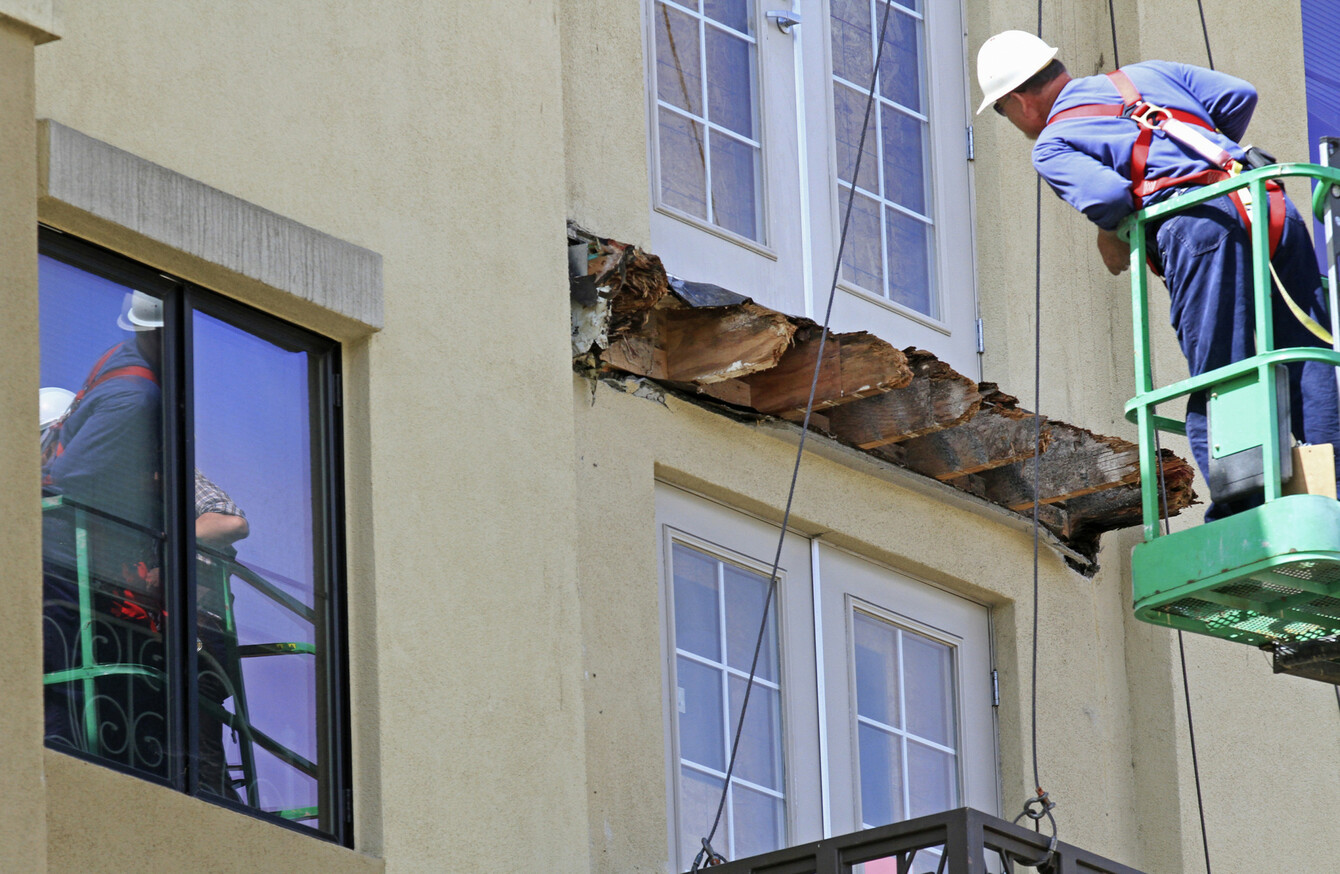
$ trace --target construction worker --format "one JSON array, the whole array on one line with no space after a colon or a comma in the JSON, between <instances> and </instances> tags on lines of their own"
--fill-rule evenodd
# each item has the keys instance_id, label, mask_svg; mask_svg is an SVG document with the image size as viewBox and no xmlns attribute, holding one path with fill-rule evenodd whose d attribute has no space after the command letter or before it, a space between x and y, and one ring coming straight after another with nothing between
<instances>
[{"instance_id":1,"label":"construction worker","mask_svg":"<svg viewBox=\"0 0 1340 874\"><path fill-rule=\"evenodd\" d=\"M977 113L991 106L1033 141L1033 167L1055 192L1098 226L1097 247L1107 269L1115 276L1130 267L1130 248L1116 233L1120 223L1137 210L1192 188L1227 178L1248 155L1239 144L1258 100L1255 89L1246 81L1208 69L1162 61L1137 62L1109 75L1072 78L1057 58L1058 50L1030 33L1012 30L992 36L979 50L976 74L985 97ZM1243 204L1223 195L1168 218L1147 229L1151 266L1162 275L1171 297L1171 321L1193 376L1254 355L1250 238ZM1304 218L1280 190L1271 194L1273 264L1297 304L1321 325L1330 322ZM1335 444L1340 437L1335 368L1318 362L1289 364L1292 431L1299 442ZM1200 470L1210 480L1207 445L1206 398L1203 392L1189 395L1186 416L1187 434ZM1325 346L1273 295L1275 347ZM1206 521L1237 513L1262 502L1259 490L1225 500L1213 494ZM1193 132L1179 138L1163 128L1171 117Z\"/></svg>"}]
</instances>

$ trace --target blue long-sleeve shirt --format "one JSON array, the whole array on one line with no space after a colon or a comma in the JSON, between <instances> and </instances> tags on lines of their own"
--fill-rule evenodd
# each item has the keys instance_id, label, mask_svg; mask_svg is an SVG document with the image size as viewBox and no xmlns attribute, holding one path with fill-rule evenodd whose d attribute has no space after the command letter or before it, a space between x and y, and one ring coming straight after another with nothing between
<instances>
[{"instance_id":1,"label":"blue long-sleeve shirt","mask_svg":"<svg viewBox=\"0 0 1340 874\"><path fill-rule=\"evenodd\" d=\"M109 378L89 391L61 425L62 453L43 471L46 492L61 495L113 517L91 516L88 521L89 548L94 576L115 580L121 577L121 566L142 560L159 548L155 539L130 526L139 526L155 531L162 528L161 465L161 394L156 382L133 374ZM44 519L44 555L48 560L72 569L76 557L70 513L48 514ZM155 369L140 353L134 340L123 343L102 366L101 373L128 366Z\"/></svg>"},{"instance_id":2,"label":"blue long-sleeve shirt","mask_svg":"<svg viewBox=\"0 0 1340 874\"><path fill-rule=\"evenodd\" d=\"M1049 124L1038 138L1031 153L1035 169L1057 194L1102 228L1112 230L1135 209L1129 173L1132 149L1140 128L1131 120L1113 117L1083 117ZM1244 80L1204 68L1163 61L1146 61L1122 67L1145 100L1155 105L1181 110L1209 121L1218 131L1197 130L1241 160L1244 153L1237 141L1244 135L1258 99L1254 87ZM1150 145L1145 175L1147 179L1174 177L1202 171L1208 166L1205 160L1176 141L1156 131ZM1120 105L1124 102L1107 75L1074 78L1063 87L1052 108L1051 116L1072 107L1094 104ZM1145 206L1169 196L1170 188L1146 197Z\"/></svg>"}]
</instances>

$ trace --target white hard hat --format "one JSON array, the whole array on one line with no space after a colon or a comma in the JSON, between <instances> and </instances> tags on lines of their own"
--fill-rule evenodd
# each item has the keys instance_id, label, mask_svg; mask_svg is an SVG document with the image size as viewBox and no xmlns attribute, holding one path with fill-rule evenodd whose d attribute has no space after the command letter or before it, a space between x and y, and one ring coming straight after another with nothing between
<instances>
[{"instance_id":1,"label":"white hard hat","mask_svg":"<svg viewBox=\"0 0 1340 874\"><path fill-rule=\"evenodd\" d=\"M1015 30L1008 30L991 37L980 47L977 59L977 74L979 83L985 98L977 110L978 114L1007 94L1016 89L1053 60L1059 51L1031 33Z\"/></svg>"},{"instance_id":2,"label":"white hard hat","mask_svg":"<svg viewBox=\"0 0 1340 874\"><path fill-rule=\"evenodd\" d=\"M60 418L67 410L75 398L75 393L66 389L58 387L42 387L39 391L40 428L44 430Z\"/></svg>"},{"instance_id":3,"label":"white hard hat","mask_svg":"<svg viewBox=\"0 0 1340 874\"><path fill-rule=\"evenodd\" d=\"M123 302L122 312L117 321L119 327L123 330L140 332L157 329L163 327L163 315L162 300L137 290L126 295Z\"/></svg>"}]
</instances>

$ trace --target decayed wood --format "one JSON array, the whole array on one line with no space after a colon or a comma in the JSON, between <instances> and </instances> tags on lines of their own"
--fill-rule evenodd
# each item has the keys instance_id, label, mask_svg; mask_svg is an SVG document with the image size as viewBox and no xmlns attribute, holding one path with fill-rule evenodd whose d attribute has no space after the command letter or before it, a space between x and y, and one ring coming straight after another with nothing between
<instances>
[{"instance_id":1,"label":"decayed wood","mask_svg":"<svg viewBox=\"0 0 1340 874\"><path fill-rule=\"evenodd\" d=\"M982 383L978 389L984 396L981 408L975 416L957 426L903 442L903 464L914 471L946 481L996 468L1033 457L1036 426L1033 413L1018 408L1016 399L998 390L994 384ZM1051 441L1051 431L1044 417L1038 442L1039 451L1045 452Z\"/></svg>"},{"instance_id":2,"label":"decayed wood","mask_svg":"<svg viewBox=\"0 0 1340 874\"><path fill-rule=\"evenodd\" d=\"M913 376L904 353L876 337L865 332L830 335L824 345L823 359L815 392L815 409L822 409L909 385ZM775 414L804 411L809 395L823 329L808 326L796 333L796 339L775 367L744 378L750 389L751 405L760 412Z\"/></svg>"},{"instance_id":3,"label":"decayed wood","mask_svg":"<svg viewBox=\"0 0 1340 874\"><path fill-rule=\"evenodd\" d=\"M1061 505L1039 507L1039 521L1077 551L1093 557L1097 554L1101 533L1142 524L1141 486L1138 481L1074 498ZM1197 496L1193 489L1194 471L1191 465L1165 448L1161 453L1167 515L1174 516L1195 503Z\"/></svg>"},{"instance_id":4,"label":"decayed wood","mask_svg":"<svg viewBox=\"0 0 1340 874\"><path fill-rule=\"evenodd\" d=\"M660 306L653 310L641 329L610 337L610 346L601 357L606 365L640 375L672 382L708 385L775 367L790 343L796 327L784 314L750 303L736 306L704 308L675 308Z\"/></svg>"},{"instance_id":5,"label":"decayed wood","mask_svg":"<svg viewBox=\"0 0 1340 874\"><path fill-rule=\"evenodd\" d=\"M1049 504L1138 481L1139 473L1138 446L1119 438L1094 434L1090 431L1063 423L1051 422L1052 442L1039 461L1038 492L1041 504ZM981 473L989 499L1019 512L1031 509L1034 501L1033 464L1031 459Z\"/></svg>"},{"instance_id":6,"label":"decayed wood","mask_svg":"<svg viewBox=\"0 0 1340 874\"><path fill-rule=\"evenodd\" d=\"M830 425L838 439L865 449L910 439L958 425L975 415L983 400L976 383L959 374L926 351L910 348L904 350L913 373L912 382L905 388L877 395L834 408L830 416Z\"/></svg>"},{"instance_id":7,"label":"decayed wood","mask_svg":"<svg viewBox=\"0 0 1340 874\"><path fill-rule=\"evenodd\" d=\"M645 325L651 312L669 290L668 278L659 258L636 247L605 239L588 240L587 275L595 277L595 285L609 288L610 306L610 321L608 332L612 335L639 330Z\"/></svg>"}]
</instances>

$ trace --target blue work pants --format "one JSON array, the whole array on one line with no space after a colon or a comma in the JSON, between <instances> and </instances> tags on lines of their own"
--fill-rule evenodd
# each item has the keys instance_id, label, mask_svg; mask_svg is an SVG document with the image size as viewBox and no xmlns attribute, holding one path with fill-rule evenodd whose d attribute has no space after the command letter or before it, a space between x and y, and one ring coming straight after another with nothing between
<instances>
[{"instance_id":1,"label":"blue work pants","mask_svg":"<svg viewBox=\"0 0 1340 874\"><path fill-rule=\"evenodd\" d=\"M1249 234L1229 196L1221 196L1166 219L1156 230L1156 244L1171 302L1171 321L1193 376L1255 355L1254 315ZM1293 434L1300 442L1336 444L1340 437L1335 368L1322 362L1298 362L1288 365ZM1299 306L1323 326L1331 324L1306 224L1292 202L1288 202L1283 235L1272 262L1281 280ZM1275 348L1326 345L1305 329L1276 292L1271 295ZM1186 419L1187 433L1200 472L1208 474L1206 395L1202 392L1188 396ZM1207 522L1261 504L1258 496L1231 502L1211 502L1205 516Z\"/></svg>"}]
</instances>

